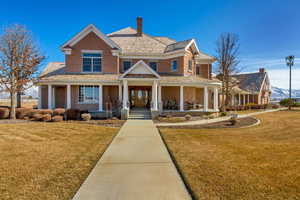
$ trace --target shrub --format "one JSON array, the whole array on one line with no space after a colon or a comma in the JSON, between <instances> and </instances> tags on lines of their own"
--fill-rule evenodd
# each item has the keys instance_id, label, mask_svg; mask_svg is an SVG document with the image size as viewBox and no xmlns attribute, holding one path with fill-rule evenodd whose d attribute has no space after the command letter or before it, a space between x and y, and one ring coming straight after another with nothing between
<instances>
[{"instance_id":1,"label":"shrub","mask_svg":"<svg viewBox=\"0 0 300 200\"><path fill-rule=\"evenodd\" d=\"M44 114L48 114L52 116L53 114L53 110L49 109L40 109L38 110L39 114L46 115Z\"/></svg>"},{"instance_id":2,"label":"shrub","mask_svg":"<svg viewBox=\"0 0 300 200\"><path fill-rule=\"evenodd\" d=\"M221 111L220 116L223 117L227 116L227 112L222 112Z\"/></svg>"},{"instance_id":3,"label":"shrub","mask_svg":"<svg viewBox=\"0 0 300 200\"><path fill-rule=\"evenodd\" d=\"M61 108L56 108L58 109L54 109L53 114L54 116L58 115L63 116L65 113L66 112L65 109Z\"/></svg>"},{"instance_id":4,"label":"shrub","mask_svg":"<svg viewBox=\"0 0 300 200\"><path fill-rule=\"evenodd\" d=\"M52 118L50 114L42 114L42 118L40 119L44 122L48 122L51 121Z\"/></svg>"},{"instance_id":5,"label":"shrub","mask_svg":"<svg viewBox=\"0 0 300 200\"><path fill-rule=\"evenodd\" d=\"M188 121L192 119L192 116L188 114L183 117Z\"/></svg>"},{"instance_id":6,"label":"shrub","mask_svg":"<svg viewBox=\"0 0 300 200\"><path fill-rule=\"evenodd\" d=\"M232 115L229 121L233 127L237 122L237 115Z\"/></svg>"},{"instance_id":7,"label":"shrub","mask_svg":"<svg viewBox=\"0 0 300 200\"><path fill-rule=\"evenodd\" d=\"M280 107L278 106L280 105L275 104L271 105L271 108L274 109L278 109Z\"/></svg>"},{"instance_id":8,"label":"shrub","mask_svg":"<svg viewBox=\"0 0 300 200\"><path fill-rule=\"evenodd\" d=\"M32 119L35 121L41 121L43 116L42 114L36 113L32 115Z\"/></svg>"},{"instance_id":9,"label":"shrub","mask_svg":"<svg viewBox=\"0 0 300 200\"><path fill-rule=\"evenodd\" d=\"M25 117L29 117L30 111L31 113L33 109L27 108L16 108L16 118L19 119L24 119Z\"/></svg>"},{"instance_id":10,"label":"shrub","mask_svg":"<svg viewBox=\"0 0 300 200\"><path fill-rule=\"evenodd\" d=\"M112 117L111 120L120 120L116 117Z\"/></svg>"},{"instance_id":11,"label":"shrub","mask_svg":"<svg viewBox=\"0 0 300 200\"><path fill-rule=\"evenodd\" d=\"M78 120L80 117L80 110L78 109L67 109L66 112L66 116L68 120Z\"/></svg>"},{"instance_id":12,"label":"shrub","mask_svg":"<svg viewBox=\"0 0 300 200\"><path fill-rule=\"evenodd\" d=\"M83 121L89 121L91 119L91 115L87 113L83 113L82 115L81 113L81 117Z\"/></svg>"},{"instance_id":13,"label":"shrub","mask_svg":"<svg viewBox=\"0 0 300 200\"><path fill-rule=\"evenodd\" d=\"M63 116L59 115L56 115L52 117L51 121L54 122L59 122L63 121Z\"/></svg>"},{"instance_id":14,"label":"shrub","mask_svg":"<svg viewBox=\"0 0 300 200\"><path fill-rule=\"evenodd\" d=\"M9 109L4 107L0 107L0 119L7 119L8 118L10 113Z\"/></svg>"},{"instance_id":15,"label":"shrub","mask_svg":"<svg viewBox=\"0 0 300 200\"><path fill-rule=\"evenodd\" d=\"M171 114L167 114L166 117L167 118L172 118L172 115Z\"/></svg>"}]
</instances>

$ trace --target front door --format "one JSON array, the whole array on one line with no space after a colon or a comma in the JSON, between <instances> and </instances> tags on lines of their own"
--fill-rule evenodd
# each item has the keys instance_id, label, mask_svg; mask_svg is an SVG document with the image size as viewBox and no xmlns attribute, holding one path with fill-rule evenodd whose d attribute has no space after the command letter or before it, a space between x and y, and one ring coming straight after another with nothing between
<instances>
[{"instance_id":1,"label":"front door","mask_svg":"<svg viewBox=\"0 0 300 200\"><path fill-rule=\"evenodd\" d=\"M130 89L130 104L132 108L148 108L150 107L151 97L151 88L147 87L133 87L131 88Z\"/></svg>"}]
</instances>

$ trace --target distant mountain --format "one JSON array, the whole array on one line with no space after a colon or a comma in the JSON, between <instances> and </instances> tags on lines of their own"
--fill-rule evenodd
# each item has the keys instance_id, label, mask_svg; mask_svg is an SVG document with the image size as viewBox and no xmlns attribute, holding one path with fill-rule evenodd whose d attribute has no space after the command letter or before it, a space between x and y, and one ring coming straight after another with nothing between
<instances>
[{"instance_id":1,"label":"distant mountain","mask_svg":"<svg viewBox=\"0 0 300 200\"><path fill-rule=\"evenodd\" d=\"M289 89L286 89L275 87L272 86L271 89L272 90L271 99L279 99L288 98L289 96ZM300 97L300 90L298 89L292 89L292 97Z\"/></svg>"}]
</instances>

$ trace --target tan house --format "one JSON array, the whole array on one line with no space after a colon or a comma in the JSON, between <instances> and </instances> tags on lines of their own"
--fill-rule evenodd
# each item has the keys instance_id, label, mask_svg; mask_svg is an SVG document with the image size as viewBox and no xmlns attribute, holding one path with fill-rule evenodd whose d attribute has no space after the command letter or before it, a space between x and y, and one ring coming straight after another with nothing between
<instances>
[{"instance_id":1,"label":"tan house","mask_svg":"<svg viewBox=\"0 0 300 200\"><path fill-rule=\"evenodd\" d=\"M198 48L195 40L191 39L178 42L167 37L155 37L142 32L142 18L137 17L137 30L130 27L125 28L109 34L104 34L93 25L89 25L60 47L65 55L65 63L55 62L49 63L40 76L38 84L39 88L39 108L74 108L84 110L101 115L110 112L119 112L124 119L128 118L133 111L142 110L155 116L162 112L186 112L218 112L218 92L221 82L211 76L211 65L216 59L201 52Z\"/></svg>"},{"instance_id":2,"label":"tan house","mask_svg":"<svg viewBox=\"0 0 300 200\"><path fill-rule=\"evenodd\" d=\"M270 100L271 92L270 81L267 73L264 68L260 68L258 72L250 73L238 74L233 76L233 77L237 83L237 85L232 89L231 100L231 105L245 105L250 103L257 104L269 104Z\"/></svg>"}]
</instances>

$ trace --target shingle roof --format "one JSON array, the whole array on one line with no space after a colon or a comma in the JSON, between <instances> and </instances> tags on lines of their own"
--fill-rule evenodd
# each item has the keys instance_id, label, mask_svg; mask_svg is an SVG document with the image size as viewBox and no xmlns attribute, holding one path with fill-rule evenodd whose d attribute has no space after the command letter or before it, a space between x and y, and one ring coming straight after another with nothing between
<instances>
[{"instance_id":1,"label":"shingle roof","mask_svg":"<svg viewBox=\"0 0 300 200\"><path fill-rule=\"evenodd\" d=\"M172 38L164 37L154 37L154 38L167 45L174 43L176 43L176 40L170 39Z\"/></svg>"},{"instance_id":2,"label":"shingle roof","mask_svg":"<svg viewBox=\"0 0 300 200\"><path fill-rule=\"evenodd\" d=\"M262 73L258 72L254 73L251 73L234 75L233 77L237 79L239 82L238 86L239 86L240 89L250 92L259 92L260 90L266 75L266 72Z\"/></svg>"}]
</instances>

